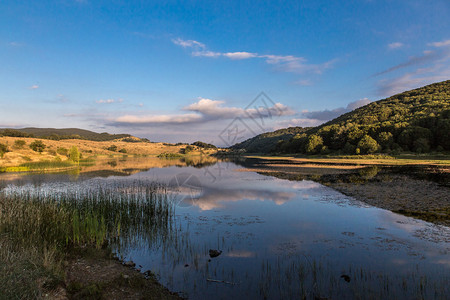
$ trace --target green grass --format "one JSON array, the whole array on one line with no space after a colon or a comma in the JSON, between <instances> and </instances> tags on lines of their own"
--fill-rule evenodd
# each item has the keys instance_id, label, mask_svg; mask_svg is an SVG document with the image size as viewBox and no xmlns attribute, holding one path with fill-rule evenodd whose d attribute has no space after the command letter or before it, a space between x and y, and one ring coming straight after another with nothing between
<instances>
[{"instance_id":1,"label":"green grass","mask_svg":"<svg viewBox=\"0 0 450 300\"><path fill-rule=\"evenodd\" d=\"M44 170L51 169L64 168L68 168L76 166L75 164L69 161L41 161L37 162L29 162L21 164L19 167L23 167L28 169L30 171Z\"/></svg>"},{"instance_id":2,"label":"green grass","mask_svg":"<svg viewBox=\"0 0 450 300\"><path fill-rule=\"evenodd\" d=\"M166 153L162 153L156 156L159 158L172 159L176 159L184 157L182 154L176 153L170 153L164 152Z\"/></svg>"}]
</instances>

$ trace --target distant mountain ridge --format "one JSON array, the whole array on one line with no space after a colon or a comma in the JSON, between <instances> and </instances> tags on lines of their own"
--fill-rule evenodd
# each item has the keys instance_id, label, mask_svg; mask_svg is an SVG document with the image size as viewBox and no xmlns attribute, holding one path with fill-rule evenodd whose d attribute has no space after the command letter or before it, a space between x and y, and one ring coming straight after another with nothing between
<instances>
[{"instance_id":1,"label":"distant mountain ridge","mask_svg":"<svg viewBox=\"0 0 450 300\"><path fill-rule=\"evenodd\" d=\"M133 137L129 134L110 134L105 132L103 133L97 133L92 131L76 128L65 128L61 129L51 128L41 128L27 127L29 128L14 129L8 128L0 129L0 135L8 136L25 137L33 137L45 139L59 140L64 139L81 139L95 141L107 141L124 138L128 138Z\"/></svg>"},{"instance_id":2,"label":"distant mountain ridge","mask_svg":"<svg viewBox=\"0 0 450 300\"><path fill-rule=\"evenodd\" d=\"M256 149L252 145L256 141L262 151L254 151L260 153L267 153L271 152L286 153L320 154L335 153L347 154L388 153L411 151L421 153L433 151L450 151L450 80L447 80L395 95L363 106L316 127L308 128L295 127L262 134L232 146L231 149L245 151L249 153ZM289 136L276 133L288 130L293 133L298 129L299 132Z\"/></svg>"}]
</instances>

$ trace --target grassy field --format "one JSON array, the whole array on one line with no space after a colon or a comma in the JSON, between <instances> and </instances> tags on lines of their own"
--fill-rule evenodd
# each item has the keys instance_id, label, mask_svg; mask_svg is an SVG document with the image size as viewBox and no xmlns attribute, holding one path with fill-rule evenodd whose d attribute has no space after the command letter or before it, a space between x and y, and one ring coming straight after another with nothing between
<instances>
[{"instance_id":1,"label":"grassy field","mask_svg":"<svg viewBox=\"0 0 450 300\"><path fill-rule=\"evenodd\" d=\"M43 170L65 168L65 169L74 167L73 163L69 162L68 153L73 146L77 147L81 154L84 161L87 159L92 161L103 158L121 157L125 155L134 156L157 157L157 156L170 157L203 156L216 152L214 150L206 150L193 146L194 150L186 154L181 154L187 146L183 144L178 145L163 143L159 143L137 142L133 143L120 140L101 142L74 139L57 141L51 140L40 140L45 144L45 148L41 153L34 151L30 148L30 144L39 139L30 138L0 137L0 144L6 145L8 150L0 159L0 172L13 172Z\"/></svg>"}]
</instances>

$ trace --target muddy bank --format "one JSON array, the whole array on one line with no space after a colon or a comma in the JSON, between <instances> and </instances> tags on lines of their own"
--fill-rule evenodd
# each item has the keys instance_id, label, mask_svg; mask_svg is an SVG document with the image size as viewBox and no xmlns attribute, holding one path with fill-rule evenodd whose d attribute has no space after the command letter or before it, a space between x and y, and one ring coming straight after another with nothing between
<instances>
[{"instance_id":1,"label":"muddy bank","mask_svg":"<svg viewBox=\"0 0 450 300\"><path fill-rule=\"evenodd\" d=\"M117 258L113 257L109 251L102 249L78 249L77 253L72 253L65 263L65 291L59 294L59 299L182 299L176 294L171 292L159 283L150 271L141 273L138 266L134 266L131 262L126 263L120 262Z\"/></svg>"},{"instance_id":2,"label":"muddy bank","mask_svg":"<svg viewBox=\"0 0 450 300\"><path fill-rule=\"evenodd\" d=\"M309 164L288 164L279 161L275 162L253 160L246 163L245 168L238 171L254 171L262 174L290 180L312 180L333 188L344 194L371 205L405 215L442 225L450 226L450 176L448 167L414 166L403 167L385 166L346 166L333 164L316 166Z\"/></svg>"}]
</instances>

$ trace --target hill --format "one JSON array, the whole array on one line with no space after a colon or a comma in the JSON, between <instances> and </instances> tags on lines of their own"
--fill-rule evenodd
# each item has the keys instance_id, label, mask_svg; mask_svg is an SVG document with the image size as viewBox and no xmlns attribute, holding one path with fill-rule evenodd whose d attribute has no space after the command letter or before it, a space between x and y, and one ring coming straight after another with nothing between
<instances>
[{"instance_id":1,"label":"hill","mask_svg":"<svg viewBox=\"0 0 450 300\"><path fill-rule=\"evenodd\" d=\"M411 151L419 153L424 153L432 151L450 151L450 80L447 80L395 95L369 104L342 115L322 125L308 129L295 135L289 139L278 142L271 152L286 153L322 154L333 153L345 154L390 153L407 152ZM275 140L259 137L259 143L273 145ZM241 146L247 144L249 140L233 146L233 149L247 149Z\"/></svg>"},{"instance_id":2,"label":"hill","mask_svg":"<svg viewBox=\"0 0 450 300\"><path fill-rule=\"evenodd\" d=\"M297 134L303 133L310 128L294 127L290 127L288 128L281 129L271 132L263 133L239 143L232 146L231 149L236 150L244 150L250 153L268 153L274 150L279 142L284 141L288 141Z\"/></svg>"},{"instance_id":3,"label":"hill","mask_svg":"<svg viewBox=\"0 0 450 300\"><path fill-rule=\"evenodd\" d=\"M94 141L108 141L125 138L129 138L132 136L128 134L110 134L105 132L103 133L98 133L87 130L80 129L76 128L66 128L62 129L48 128L37 128L29 127L31 128L13 129L0 129L0 136L21 137L34 137L38 138L55 140L70 139L80 139Z\"/></svg>"}]
</instances>

